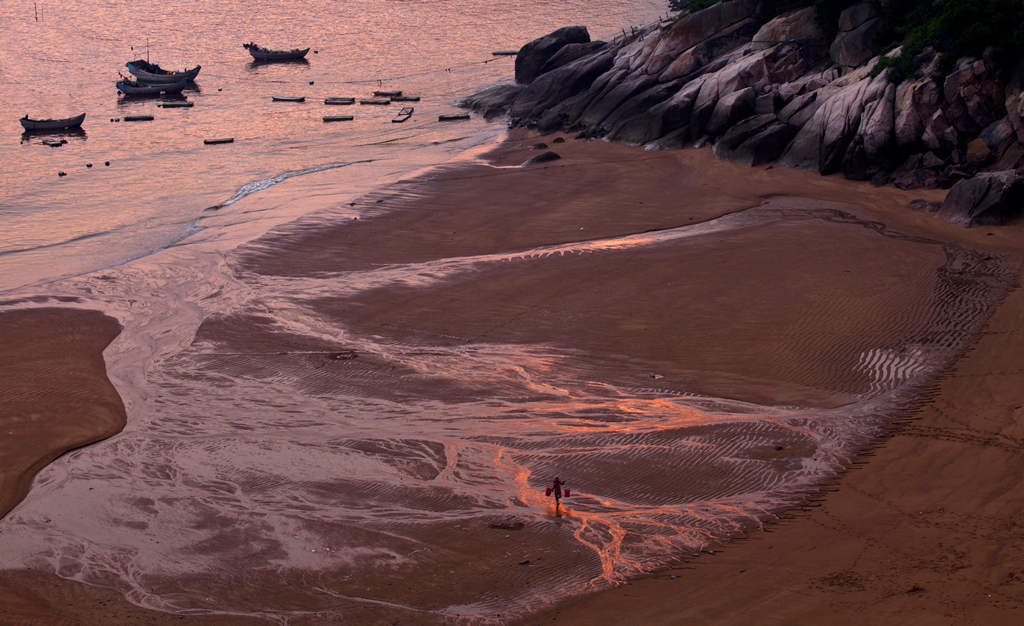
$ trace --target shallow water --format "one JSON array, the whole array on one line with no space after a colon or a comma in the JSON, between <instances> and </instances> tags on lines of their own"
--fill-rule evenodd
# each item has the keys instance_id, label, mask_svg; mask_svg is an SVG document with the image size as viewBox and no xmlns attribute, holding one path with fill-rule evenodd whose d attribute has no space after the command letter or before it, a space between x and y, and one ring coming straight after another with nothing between
<instances>
[{"instance_id":1,"label":"shallow water","mask_svg":"<svg viewBox=\"0 0 1024 626\"><path fill-rule=\"evenodd\" d=\"M383 0L271 2L171 0L157 3L127 3L108 0L74 0L62 3L14 0L0 4L0 97L5 113L0 130L8 139L0 143L0 233L0 291L38 281L94 270L144 255L208 227L204 209L269 186L287 175L356 163L346 181L354 195L398 174L444 160L494 134L496 125L480 122L438 123L437 115L454 111L458 97L512 77L513 57L492 57L492 50L516 49L525 42L566 24L586 24L595 39L613 37L621 28L653 22L666 8L661 0L537 2L461 0L395 2ZM157 109L158 99L120 99L114 85L127 60L147 57L169 69L203 65L194 88L184 93L194 108ZM27 113L34 118L66 117L86 111L82 134L64 134L69 143L56 149L40 143L46 136L23 136L17 118ZM312 46L307 62L255 65L240 44L252 40L269 47ZM327 96L367 96L381 87L420 96L422 101L385 106L325 106ZM404 124L390 122L401 105L412 104L417 112ZM154 114L153 122L111 122L132 114ZM272 95L305 95L306 103L271 102ZM353 114L353 122L322 123L322 115ZM203 138L235 137L233 145L203 145Z\"/></svg>"},{"instance_id":2,"label":"shallow water","mask_svg":"<svg viewBox=\"0 0 1024 626\"><path fill-rule=\"evenodd\" d=\"M996 260L927 240L912 240L944 259L918 318L894 321L904 342L877 345L853 358L861 384L839 408L768 407L662 387L657 376L600 376L582 351L545 344L403 340L400 335L359 333L319 304L324 298L355 299L383 286L427 290L503 267L528 274L536 264L589 256L611 257L734 237L755 228L811 220L862 228L900 243L901 235L835 210L766 205L685 227L501 253L441 258L299 277L255 273L239 260L249 253L271 254L280 241L259 236L292 220L315 213L294 230L373 217L373 207L351 202L377 186L488 145L501 129L478 120L454 126L433 122L458 96L511 76L512 59L489 55L568 23L587 23L597 38L662 11L658 3L305 2L203 3L180 0L142 7L93 0L76 3L81 20L32 19L31 2L4 3L0 98L41 117L89 110L85 134L61 148L18 142L14 119L4 151L0 288L11 296L54 293L115 316L125 328L106 353L109 374L128 408L124 433L64 456L40 473L28 497L0 523L0 568L34 567L76 580L118 588L139 605L187 614L244 613L284 621L323 610L366 619L386 613L425 622L455 618L496 620L651 569L759 525L837 474L971 338L1007 284ZM133 43L138 54L148 34L152 59L172 68L203 63L194 109L157 110L152 102L118 103L111 84ZM367 95L378 82L423 96L412 121L392 125L392 111L317 104L326 95ZM251 66L239 43L253 39L272 46L312 45L309 65ZM553 516L542 486L570 467L573 495L562 518ZM319 116L340 109L358 116L352 124L322 125ZM157 121L138 127L108 118L154 111ZM305 105L269 102L272 94L307 95ZM203 147L202 137L235 135L236 144ZM463 531L480 546L461 545Z\"/></svg>"}]
</instances>

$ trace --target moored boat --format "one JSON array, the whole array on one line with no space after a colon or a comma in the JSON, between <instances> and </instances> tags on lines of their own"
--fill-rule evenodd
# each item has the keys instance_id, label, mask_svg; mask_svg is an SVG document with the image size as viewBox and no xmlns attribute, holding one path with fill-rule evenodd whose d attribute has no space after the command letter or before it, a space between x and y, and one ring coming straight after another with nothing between
<instances>
[{"instance_id":1,"label":"moored boat","mask_svg":"<svg viewBox=\"0 0 1024 626\"><path fill-rule=\"evenodd\" d=\"M158 65L139 59L125 64L131 74L135 76L138 81L145 83L176 83L183 80L193 80L198 74L201 68L200 64L191 69L180 71L174 71L166 70Z\"/></svg>"},{"instance_id":2,"label":"moored boat","mask_svg":"<svg viewBox=\"0 0 1024 626\"><path fill-rule=\"evenodd\" d=\"M399 90L387 91L378 90L373 92L373 96L377 97L388 98L401 97L403 92Z\"/></svg>"},{"instance_id":3,"label":"moored boat","mask_svg":"<svg viewBox=\"0 0 1024 626\"><path fill-rule=\"evenodd\" d=\"M455 121L470 120L470 115L468 114L443 114L438 116L438 121Z\"/></svg>"},{"instance_id":4,"label":"moored boat","mask_svg":"<svg viewBox=\"0 0 1024 626\"><path fill-rule=\"evenodd\" d=\"M52 130L68 129L79 128L83 122L86 114L82 114L68 118L48 119L31 119L27 114L18 120L26 131Z\"/></svg>"},{"instance_id":5,"label":"moored boat","mask_svg":"<svg viewBox=\"0 0 1024 626\"><path fill-rule=\"evenodd\" d=\"M188 80L182 80L174 84L149 84L138 81L120 80L115 83L119 91L126 96L135 96L148 97L166 95L175 95L180 94L187 84Z\"/></svg>"},{"instance_id":6,"label":"moored boat","mask_svg":"<svg viewBox=\"0 0 1024 626\"><path fill-rule=\"evenodd\" d=\"M395 123L400 123L405 121L409 119L412 115L414 111L414 107L408 106L410 107L402 107L399 112L391 121Z\"/></svg>"},{"instance_id":7,"label":"moored boat","mask_svg":"<svg viewBox=\"0 0 1024 626\"><path fill-rule=\"evenodd\" d=\"M305 101L305 96L272 96L272 101L283 102L298 102L300 103Z\"/></svg>"},{"instance_id":8,"label":"moored boat","mask_svg":"<svg viewBox=\"0 0 1024 626\"><path fill-rule=\"evenodd\" d=\"M274 50L261 47L253 42L243 44L243 48L247 49L255 61L265 62L270 61L291 61L304 59L310 48L285 50Z\"/></svg>"},{"instance_id":9,"label":"moored boat","mask_svg":"<svg viewBox=\"0 0 1024 626\"><path fill-rule=\"evenodd\" d=\"M329 105L350 105L355 103L355 97L328 97L324 99L324 104Z\"/></svg>"},{"instance_id":10,"label":"moored boat","mask_svg":"<svg viewBox=\"0 0 1024 626\"><path fill-rule=\"evenodd\" d=\"M322 116L323 122L350 121L354 119L352 115L334 115L332 116Z\"/></svg>"},{"instance_id":11,"label":"moored boat","mask_svg":"<svg viewBox=\"0 0 1024 626\"><path fill-rule=\"evenodd\" d=\"M390 104L390 99L373 98L375 99L360 99L359 102L360 105L386 105Z\"/></svg>"},{"instance_id":12,"label":"moored boat","mask_svg":"<svg viewBox=\"0 0 1024 626\"><path fill-rule=\"evenodd\" d=\"M421 99L419 96L400 95L389 98L394 102L417 102Z\"/></svg>"}]
</instances>

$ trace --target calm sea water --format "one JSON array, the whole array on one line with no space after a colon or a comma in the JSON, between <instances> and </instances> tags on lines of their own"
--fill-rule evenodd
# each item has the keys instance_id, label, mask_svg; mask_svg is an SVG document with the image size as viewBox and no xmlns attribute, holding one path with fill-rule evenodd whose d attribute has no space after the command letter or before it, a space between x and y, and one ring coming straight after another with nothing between
<instances>
[{"instance_id":1,"label":"calm sea water","mask_svg":"<svg viewBox=\"0 0 1024 626\"><path fill-rule=\"evenodd\" d=\"M622 28L654 21L666 11L664 0L597 1L335 0L166 0L161 2L10 0L0 3L0 131L0 236L0 291L90 271L146 255L211 226L211 206L227 204L216 217L223 222L232 201L296 175L336 167L351 167L350 176L337 179L355 194L407 172L445 160L495 134L497 126L479 120L455 124L437 123L437 114L453 111L458 97L513 76L513 57L493 57L492 50L513 49L562 25L587 24L593 38L611 38ZM170 69L203 65L194 89L184 93L194 108L162 109L156 100L124 100L113 86L126 61L146 57ZM42 136L24 137L17 119L26 113L33 117L64 117L87 113L83 135L63 135L69 142L58 149L42 144ZM420 96L415 115L403 124L390 123L399 106L324 106L326 96L368 96L378 87ZM273 48L312 47L307 63L255 65L241 44L250 40ZM152 122L111 122L132 114L153 114ZM271 102L274 95L306 96L304 104ZM233 145L204 146L203 138L235 137ZM353 122L322 123L326 114L352 114Z\"/></svg>"}]
</instances>

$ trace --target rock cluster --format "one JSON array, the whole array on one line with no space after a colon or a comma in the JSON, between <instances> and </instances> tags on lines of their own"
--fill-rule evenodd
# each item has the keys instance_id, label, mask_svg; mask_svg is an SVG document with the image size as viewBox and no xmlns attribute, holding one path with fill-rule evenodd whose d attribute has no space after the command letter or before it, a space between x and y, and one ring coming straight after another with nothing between
<instances>
[{"instance_id":1,"label":"rock cluster","mask_svg":"<svg viewBox=\"0 0 1024 626\"><path fill-rule=\"evenodd\" d=\"M1016 183L1000 183L1024 166L1024 66L1011 77L1001 76L989 58L964 58L944 70L938 55L928 49L913 60L919 71L897 85L891 79L891 70L872 71L883 55L897 55L900 50L880 51L881 16L869 1L852 6L841 13L835 38L829 42L813 6L767 20L757 0L728 0L662 25L654 25L608 42L591 42L584 27L564 28L524 46L516 62L516 84L493 87L469 98L462 104L486 115L508 114L512 125L536 127L543 132L564 130L658 149L711 144L718 157L754 165L777 161L784 165L908 188L947 188L970 178L989 191L957 192L957 198L990 197L996 186L1004 191L999 209L974 207L959 214L948 200L940 214L964 224L1010 220L1021 213Z\"/></svg>"}]
</instances>

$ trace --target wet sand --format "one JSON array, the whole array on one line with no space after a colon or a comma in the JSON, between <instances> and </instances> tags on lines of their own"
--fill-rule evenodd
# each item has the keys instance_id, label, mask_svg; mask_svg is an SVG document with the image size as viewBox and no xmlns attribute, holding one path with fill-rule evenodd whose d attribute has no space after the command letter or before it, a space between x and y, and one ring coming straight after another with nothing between
<instances>
[{"instance_id":1,"label":"wet sand","mask_svg":"<svg viewBox=\"0 0 1024 626\"><path fill-rule=\"evenodd\" d=\"M265 283L307 277L360 276L368 282L346 292L342 281L305 296L311 309L357 336L435 349L490 345L549 345L563 351L571 378L632 392L594 413L595 424L693 393L771 407L834 410L912 382L924 356L877 350L878 346L924 345L940 361L965 347L975 320L983 320L1017 272L1018 230L963 231L905 207L912 198L937 199L941 192L904 192L781 169L755 169L714 161L708 150L649 153L617 145L573 141L555 146L564 160L520 170L535 138L515 135L491 157L505 170L483 164L448 168L365 197L368 219L332 227L329 216L308 218L243 248L234 261L239 274ZM1003 609L1014 610L1017 573L995 571L1020 555L992 552L1021 521L999 487L1019 476L1021 450L1012 376L984 375L993 358L1007 361L991 372L1013 373L1017 353L1007 348L1024 308L1014 292L969 355L931 390L935 398L861 470L851 472L823 507L762 534L752 519L732 529L758 538L687 562L685 566L577 600L524 622L609 623L628 619L654 623L748 619L774 609L783 621L811 621L834 613L860 619L882 594L897 611L898 572L935 574L900 591L913 603L942 584L940 573L1007 581ZM352 583L345 568L309 573L284 571L258 580L195 577L164 582L166 594L206 588L241 608L273 597L274 606L318 612L294 616L297 623L346 619L370 624L411 618L405 607L446 608L488 592L538 582L556 586L570 568L598 578L606 564L584 550L565 551L573 535L542 519L504 530L500 521L476 518L471 522L402 527L397 539L364 538L402 552L411 537L431 551L432 566L378 570ZM560 466L575 468L574 489L606 498L671 503L713 499L785 478L795 462L812 458L820 444L792 428L692 426L684 422L658 435L576 439L576 446L607 446L603 454L571 453L555 462L519 448L516 459L534 472L519 497L528 500L544 476ZM339 389L392 402L429 399L440 406L485 400L529 402L521 388L482 387L471 379L444 380L359 352L343 337L328 343L287 335L249 311L207 319L197 331L193 356L213 374L241 370L254 377L299 379L311 395ZM0 601L21 624L55 617L83 623L105 615L154 623L179 617L138 609L114 594L36 573L1 573ZM979 549L923 556L905 548L911 534L946 542L970 510L947 504L939 517L912 516L927 492L942 498L944 472L956 472L961 490L986 501L989 534L964 531ZM430 478L438 460L395 447L396 463L413 478ZM733 442L719 450L681 462L672 448L681 441ZM984 472L964 453L947 466L949 450L985 448ZM359 530L340 524L317 532L358 542ZM970 390L979 378L996 386L996 404ZM415 274L377 276L373 270L404 264L419 268ZM891 402L893 410L918 407L923 389ZM364 488L335 481L320 488L335 495ZM887 428L877 422L853 439L855 447ZM454 619L451 612L413 615L413 622ZM308 592L311 587L335 589L334 604ZM389 605L361 602L389 587ZM953 615L973 618L975 606L964 602ZM982 358L976 376L955 373ZM974 415L998 417L1003 423L976 424ZM641 558L621 544L618 559ZM552 390L535 388L528 395L545 398ZM902 539L887 526L906 525ZM441 492L430 507L448 506ZM962 415L931 423L950 410ZM694 236L692 224L712 224ZM638 464L630 449L645 450ZM414 497L394 490L387 497Z\"/></svg>"}]
</instances>

